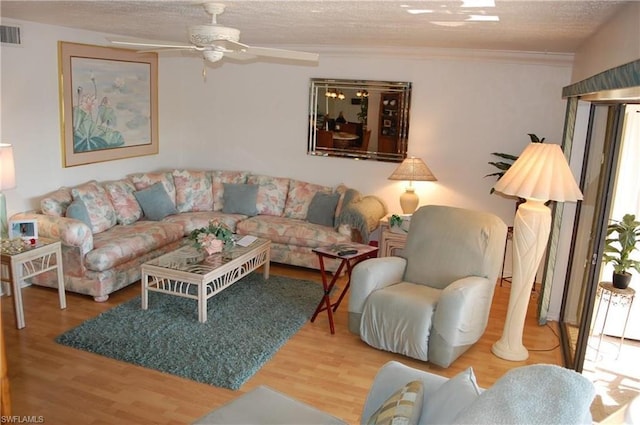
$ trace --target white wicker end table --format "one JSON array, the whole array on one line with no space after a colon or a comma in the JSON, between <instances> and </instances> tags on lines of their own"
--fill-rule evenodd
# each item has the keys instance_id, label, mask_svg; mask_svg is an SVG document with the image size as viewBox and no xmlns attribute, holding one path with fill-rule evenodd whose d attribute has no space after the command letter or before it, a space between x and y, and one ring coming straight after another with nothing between
<instances>
[{"instance_id":1,"label":"white wicker end table","mask_svg":"<svg viewBox=\"0 0 640 425\"><path fill-rule=\"evenodd\" d=\"M61 309L66 309L66 300L61 250L61 241L41 238L33 245L27 245L19 242L15 244L11 241L3 242L1 252L1 263L8 268L8 276L2 276L2 282L8 282L9 295L13 294L17 329L25 328L25 322L21 290L23 280L53 270L57 272L59 303Z\"/></svg>"},{"instance_id":2,"label":"white wicker end table","mask_svg":"<svg viewBox=\"0 0 640 425\"><path fill-rule=\"evenodd\" d=\"M270 241L258 238L247 247L235 246L228 251L207 256L190 246L186 246L147 262L141 266L142 276L142 310L148 309L149 300L148 296L149 290L197 300L198 304L198 320L203 323L207 321L207 300L258 268L264 265L263 275L266 280L269 276L270 254Z\"/></svg>"}]
</instances>

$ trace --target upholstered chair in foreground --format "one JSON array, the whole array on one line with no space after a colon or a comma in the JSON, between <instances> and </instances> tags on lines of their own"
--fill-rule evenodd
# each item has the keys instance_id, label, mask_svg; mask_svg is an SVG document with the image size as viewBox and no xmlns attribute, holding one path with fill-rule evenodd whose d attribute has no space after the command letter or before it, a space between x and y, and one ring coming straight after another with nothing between
<instances>
[{"instance_id":1,"label":"upholstered chair in foreground","mask_svg":"<svg viewBox=\"0 0 640 425\"><path fill-rule=\"evenodd\" d=\"M481 337L486 328L496 283L501 268L507 228L503 221L493 214L445 206L433 206L420 207L412 216L403 257L388 257L371 259L360 263L354 268L351 279L351 291L349 303L349 329L368 344L374 347L430 362L446 368Z\"/></svg>"}]
</instances>

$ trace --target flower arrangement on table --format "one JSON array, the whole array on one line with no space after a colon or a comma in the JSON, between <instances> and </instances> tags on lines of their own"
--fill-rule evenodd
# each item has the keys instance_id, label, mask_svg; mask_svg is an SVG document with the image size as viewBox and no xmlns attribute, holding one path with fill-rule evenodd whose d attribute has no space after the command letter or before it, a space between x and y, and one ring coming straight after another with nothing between
<instances>
[{"instance_id":1,"label":"flower arrangement on table","mask_svg":"<svg viewBox=\"0 0 640 425\"><path fill-rule=\"evenodd\" d=\"M233 232L224 224L217 221L211 221L208 226L193 230L188 237L193 243L196 248L204 250L210 255L217 253L222 251L224 247L229 247L233 245Z\"/></svg>"}]
</instances>

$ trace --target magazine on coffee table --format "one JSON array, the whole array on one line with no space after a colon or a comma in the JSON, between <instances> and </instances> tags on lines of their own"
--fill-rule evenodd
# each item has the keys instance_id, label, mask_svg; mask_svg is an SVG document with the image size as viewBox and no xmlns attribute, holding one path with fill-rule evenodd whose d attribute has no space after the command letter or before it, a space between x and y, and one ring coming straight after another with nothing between
<instances>
[{"instance_id":1,"label":"magazine on coffee table","mask_svg":"<svg viewBox=\"0 0 640 425\"><path fill-rule=\"evenodd\" d=\"M322 247L314 248L314 252L336 257L347 258L351 258L371 253L379 248L378 247L357 243L340 243Z\"/></svg>"}]
</instances>

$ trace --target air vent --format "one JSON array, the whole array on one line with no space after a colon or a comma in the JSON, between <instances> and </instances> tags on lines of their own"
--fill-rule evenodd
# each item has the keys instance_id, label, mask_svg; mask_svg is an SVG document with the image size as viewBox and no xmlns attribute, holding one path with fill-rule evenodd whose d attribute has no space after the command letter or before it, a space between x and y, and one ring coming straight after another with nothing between
<instances>
[{"instance_id":1,"label":"air vent","mask_svg":"<svg viewBox=\"0 0 640 425\"><path fill-rule=\"evenodd\" d=\"M14 26L0 25L0 41L4 44L17 45L21 45L20 27Z\"/></svg>"}]
</instances>

